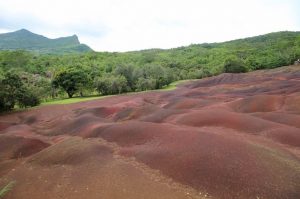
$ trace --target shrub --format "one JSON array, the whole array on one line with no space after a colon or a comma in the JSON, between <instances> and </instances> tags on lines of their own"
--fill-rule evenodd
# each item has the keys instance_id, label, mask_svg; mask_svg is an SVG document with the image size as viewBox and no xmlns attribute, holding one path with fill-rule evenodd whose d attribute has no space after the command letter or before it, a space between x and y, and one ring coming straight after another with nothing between
<instances>
[{"instance_id":1,"label":"shrub","mask_svg":"<svg viewBox=\"0 0 300 199\"><path fill-rule=\"evenodd\" d=\"M151 90L155 89L156 84L156 80L153 79L139 78L137 82L136 89L138 91Z\"/></svg>"},{"instance_id":2,"label":"shrub","mask_svg":"<svg viewBox=\"0 0 300 199\"><path fill-rule=\"evenodd\" d=\"M30 107L38 105L40 102L38 97L33 91L33 89L31 90L22 82L20 77L16 74L11 73L7 73L4 78L0 83L0 112L4 111L8 111L14 108L15 104L17 103L21 107Z\"/></svg>"},{"instance_id":3,"label":"shrub","mask_svg":"<svg viewBox=\"0 0 300 199\"><path fill-rule=\"evenodd\" d=\"M40 104L40 101L38 97L32 91L27 88L21 88L17 97L17 100L20 107L23 108L36 106Z\"/></svg>"},{"instance_id":4,"label":"shrub","mask_svg":"<svg viewBox=\"0 0 300 199\"><path fill-rule=\"evenodd\" d=\"M19 90L23 85L23 84L20 77L18 75L11 73L6 73L3 80L1 80L0 85L0 112L3 111L7 111L13 109L16 102L16 98Z\"/></svg>"},{"instance_id":5,"label":"shrub","mask_svg":"<svg viewBox=\"0 0 300 199\"><path fill-rule=\"evenodd\" d=\"M103 95L114 94L118 94L123 93L129 90L130 89L127 82L126 78L122 75L115 76L117 77L112 76L99 78L95 81L95 85L96 89L99 93Z\"/></svg>"},{"instance_id":6,"label":"shrub","mask_svg":"<svg viewBox=\"0 0 300 199\"><path fill-rule=\"evenodd\" d=\"M109 83L108 78L99 78L95 81L95 85L96 89L100 94L105 95L109 94L109 90L110 82Z\"/></svg>"},{"instance_id":7,"label":"shrub","mask_svg":"<svg viewBox=\"0 0 300 199\"><path fill-rule=\"evenodd\" d=\"M244 73L248 71L247 67L245 65L242 61L243 60L238 59L234 59L230 58L225 61L224 68L224 72L227 73Z\"/></svg>"}]
</instances>

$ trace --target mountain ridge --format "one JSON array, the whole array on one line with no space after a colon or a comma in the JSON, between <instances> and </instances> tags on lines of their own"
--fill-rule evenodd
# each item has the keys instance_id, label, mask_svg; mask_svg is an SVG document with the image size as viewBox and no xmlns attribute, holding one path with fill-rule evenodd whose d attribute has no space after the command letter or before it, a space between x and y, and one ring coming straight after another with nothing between
<instances>
[{"instance_id":1,"label":"mountain ridge","mask_svg":"<svg viewBox=\"0 0 300 199\"><path fill-rule=\"evenodd\" d=\"M36 34L26 29L21 29L13 32L5 33L0 34L0 50L26 50L35 52L43 54L54 54L75 53L79 53L91 51L93 50L85 44L81 44L76 34L69 36L65 37L61 37L53 39L48 38L42 35Z\"/></svg>"}]
</instances>

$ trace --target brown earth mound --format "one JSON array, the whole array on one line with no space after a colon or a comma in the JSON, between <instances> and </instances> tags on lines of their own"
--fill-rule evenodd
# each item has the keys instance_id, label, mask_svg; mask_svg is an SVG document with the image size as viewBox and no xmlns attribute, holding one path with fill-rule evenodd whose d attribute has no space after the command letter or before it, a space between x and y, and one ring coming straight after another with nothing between
<instances>
[{"instance_id":1,"label":"brown earth mound","mask_svg":"<svg viewBox=\"0 0 300 199\"><path fill-rule=\"evenodd\" d=\"M245 115L220 109L209 109L207 110L193 111L193 112L183 115L177 119L176 123L192 126L200 127L207 126L211 126L224 127L237 130L241 132L244 132L256 134L265 130L273 128L275 124L271 122L260 119L256 117L253 117L249 115Z\"/></svg>"},{"instance_id":2,"label":"brown earth mound","mask_svg":"<svg viewBox=\"0 0 300 199\"><path fill-rule=\"evenodd\" d=\"M166 199L197 198L244 199L253 198L296 199L300 197L300 67L289 66L270 70L260 71L244 74L225 74L183 84L175 91L156 91L125 95L67 105L59 105L43 106L39 108L0 116L0 187L11 181L17 181L14 189L5 196L9 199L26 198L34 199L41 198L95 198Z\"/></svg>"},{"instance_id":3,"label":"brown earth mound","mask_svg":"<svg viewBox=\"0 0 300 199\"><path fill-rule=\"evenodd\" d=\"M258 197L265 198L295 198L300 197L296 190L299 188L299 160L292 155L284 151L278 151L274 146L269 148L263 145L250 142L236 135L220 134L217 135L212 133L189 131L184 130L170 133L167 137L155 142L149 143L142 146L136 146L129 149L127 147L123 153L126 155L132 155L152 168L159 170L177 181L208 193L212 193L217 198L254 198ZM274 185L278 188L274 190ZM168 138L172 135L172 139Z\"/></svg>"},{"instance_id":4,"label":"brown earth mound","mask_svg":"<svg viewBox=\"0 0 300 199\"><path fill-rule=\"evenodd\" d=\"M105 158L112 155L112 150L108 147L93 143L94 142L86 142L88 141L83 142L77 139L69 139L62 142L58 145L53 146L32 157L29 161L32 163L44 166L46 167L50 165L73 165L82 164L92 159L99 158Z\"/></svg>"},{"instance_id":5,"label":"brown earth mound","mask_svg":"<svg viewBox=\"0 0 300 199\"><path fill-rule=\"evenodd\" d=\"M40 151L48 147L50 144L42 142L41 140L37 139L32 139L20 137L10 136L1 135L3 136L0 136L0 161L1 161L9 159L13 159L27 157Z\"/></svg>"},{"instance_id":6,"label":"brown earth mound","mask_svg":"<svg viewBox=\"0 0 300 199\"><path fill-rule=\"evenodd\" d=\"M259 112L270 112L279 110L282 107L284 103L285 98L283 96L271 95L255 95L257 96L253 96L242 99L232 103L231 106L236 112L248 113Z\"/></svg>"},{"instance_id":7,"label":"brown earth mound","mask_svg":"<svg viewBox=\"0 0 300 199\"><path fill-rule=\"evenodd\" d=\"M291 126L293 126L297 128L300 128L300 115L293 114L289 114L281 112L272 112L268 113L255 113L254 116L256 116L266 120L272 121L278 123L285 124Z\"/></svg>"}]
</instances>

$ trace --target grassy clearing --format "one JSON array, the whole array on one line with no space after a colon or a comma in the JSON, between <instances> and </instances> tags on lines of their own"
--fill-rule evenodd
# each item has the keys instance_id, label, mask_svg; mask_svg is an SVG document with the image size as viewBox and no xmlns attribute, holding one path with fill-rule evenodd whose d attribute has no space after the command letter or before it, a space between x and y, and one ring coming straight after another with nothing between
<instances>
[{"instance_id":1,"label":"grassy clearing","mask_svg":"<svg viewBox=\"0 0 300 199\"><path fill-rule=\"evenodd\" d=\"M100 99L113 96L115 95L108 95L106 96L94 96L78 97L68 98L51 100L51 101L41 103L41 105L54 105L65 104L69 104L81 102L86 101ZM128 93L127 93L123 95L134 94L143 92L156 91L169 91L174 90L176 89L178 84L190 81L194 81L192 80L179 80L181 81L176 81L166 86L161 89L155 90L149 90L145 91Z\"/></svg>"},{"instance_id":2,"label":"grassy clearing","mask_svg":"<svg viewBox=\"0 0 300 199\"><path fill-rule=\"evenodd\" d=\"M89 96L85 97L77 97L71 98L57 99L46 102L44 102L40 105L44 105L61 104L70 104L80 102L92 100L105 98L106 97L110 97L108 96Z\"/></svg>"},{"instance_id":3,"label":"grassy clearing","mask_svg":"<svg viewBox=\"0 0 300 199\"><path fill-rule=\"evenodd\" d=\"M172 82L172 83L166 86L161 89L157 89L160 91L167 91L174 90L178 87L176 86L182 83L190 81L195 81L193 80L180 80L178 81Z\"/></svg>"},{"instance_id":4,"label":"grassy clearing","mask_svg":"<svg viewBox=\"0 0 300 199\"><path fill-rule=\"evenodd\" d=\"M12 190L13 186L15 185L15 181L11 181L11 182L6 185L6 186L1 189L0 190L0 198L3 198L8 192Z\"/></svg>"}]
</instances>

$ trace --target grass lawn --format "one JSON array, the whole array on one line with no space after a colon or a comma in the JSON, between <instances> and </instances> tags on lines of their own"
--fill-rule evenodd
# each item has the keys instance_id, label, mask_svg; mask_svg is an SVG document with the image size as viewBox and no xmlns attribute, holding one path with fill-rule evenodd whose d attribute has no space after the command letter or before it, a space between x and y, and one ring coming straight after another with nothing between
<instances>
[{"instance_id":1,"label":"grass lawn","mask_svg":"<svg viewBox=\"0 0 300 199\"><path fill-rule=\"evenodd\" d=\"M109 95L107 96L95 96L79 97L68 98L60 99L56 99L46 102L41 103L41 105L45 105L60 104L68 104L80 102L92 100L104 98L109 97Z\"/></svg>"}]
</instances>

